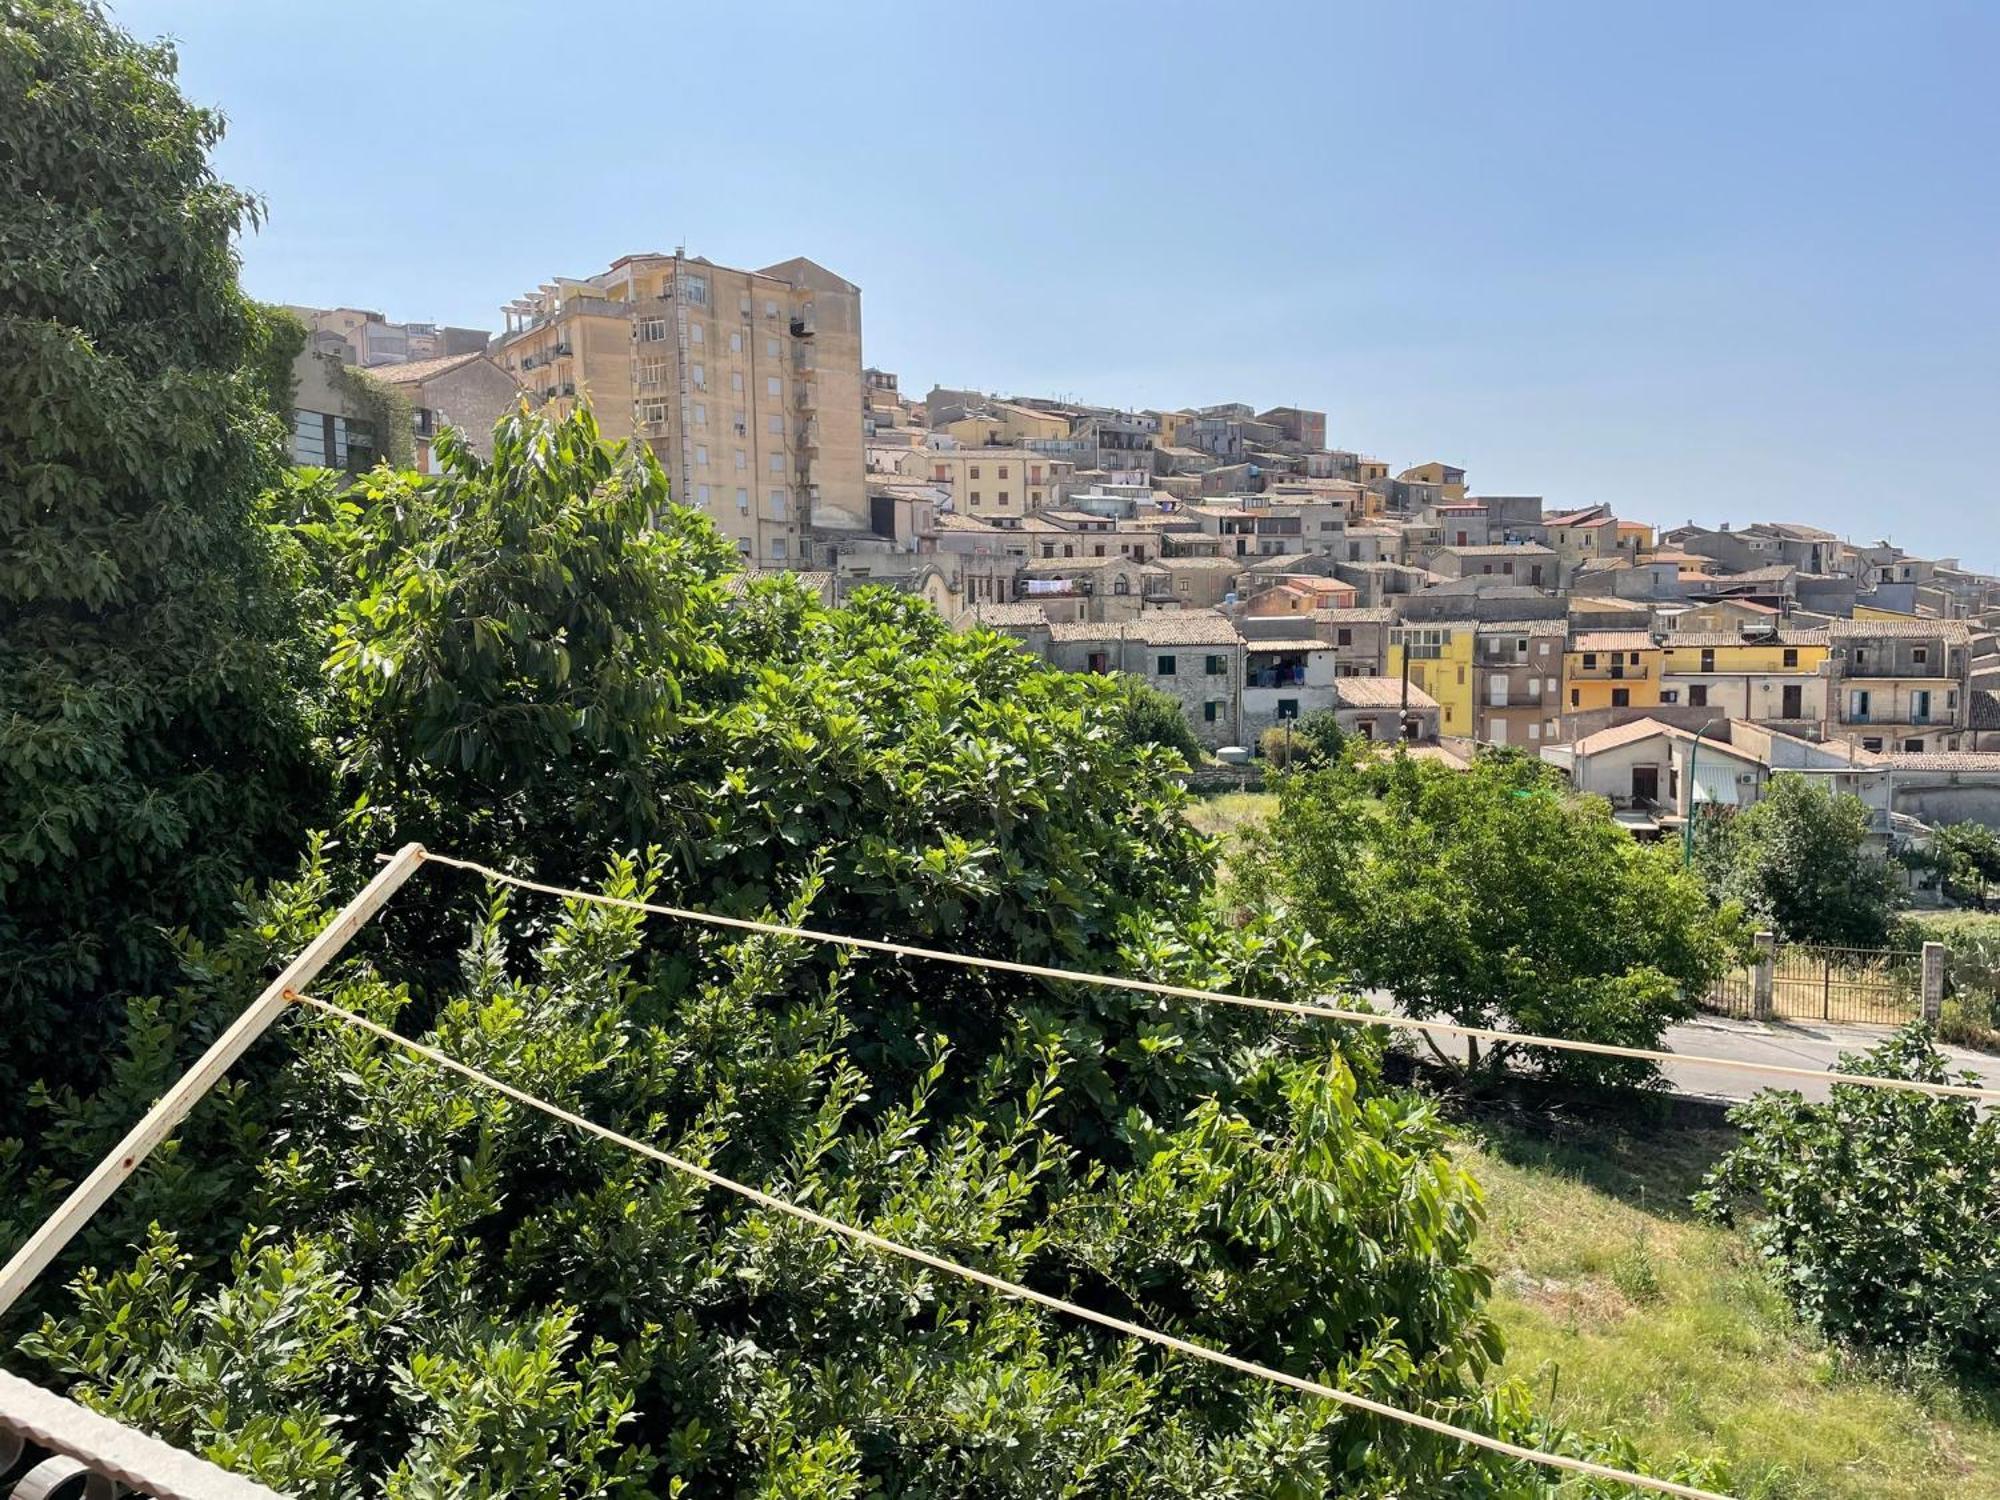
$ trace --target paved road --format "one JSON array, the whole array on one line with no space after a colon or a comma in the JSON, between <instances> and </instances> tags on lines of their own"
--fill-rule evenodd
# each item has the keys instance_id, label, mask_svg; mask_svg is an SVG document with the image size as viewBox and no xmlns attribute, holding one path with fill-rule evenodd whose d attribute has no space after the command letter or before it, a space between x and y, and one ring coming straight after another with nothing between
<instances>
[{"instance_id":1,"label":"paved road","mask_svg":"<svg viewBox=\"0 0 2000 1500\"><path fill-rule=\"evenodd\" d=\"M1693 1021L1668 1028L1661 1047L1674 1052L1824 1070L1833 1068L1842 1053L1867 1051L1891 1033L1892 1028L1811 1021L1761 1022L1705 1015ZM1794 1089L1810 1099L1825 1099L1831 1085L1690 1063L1663 1065L1663 1074L1677 1090L1691 1095L1740 1101L1767 1087ZM1979 1074L1985 1085L2000 1088L2000 1057L1948 1046L1942 1048L1954 1071L1970 1070ZM1389 1008L1387 996L1377 991L1377 1003ZM1440 1046L1452 1045L1440 1038Z\"/></svg>"}]
</instances>

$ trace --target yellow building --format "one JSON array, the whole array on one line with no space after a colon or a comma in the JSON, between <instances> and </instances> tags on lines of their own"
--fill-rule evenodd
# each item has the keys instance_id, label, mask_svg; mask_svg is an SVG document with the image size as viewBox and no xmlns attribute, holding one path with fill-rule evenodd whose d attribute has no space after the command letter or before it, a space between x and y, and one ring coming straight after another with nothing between
<instances>
[{"instance_id":1,"label":"yellow building","mask_svg":"<svg viewBox=\"0 0 2000 1500\"><path fill-rule=\"evenodd\" d=\"M1474 621L1445 621L1397 626L1390 629L1385 676L1400 680L1408 655L1410 683L1430 695L1439 705L1439 734L1444 737L1469 737L1474 733L1473 664L1477 627Z\"/></svg>"},{"instance_id":2,"label":"yellow building","mask_svg":"<svg viewBox=\"0 0 2000 1500\"><path fill-rule=\"evenodd\" d=\"M1397 477L1402 480L1439 486L1439 498L1446 503L1456 503L1465 499L1467 491L1465 469L1435 461L1431 461L1405 470Z\"/></svg>"},{"instance_id":3,"label":"yellow building","mask_svg":"<svg viewBox=\"0 0 2000 1500\"><path fill-rule=\"evenodd\" d=\"M1014 446L1033 440L1057 440L1069 437L1071 428L1067 418L1006 402L992 401L976 412L933 429L948 434L963 447Z\"/></svg>"},{"instance_id":4,"label":"yellow building","mask_svg":"<svg viewBox=\"0 0 2000 1500\"><path fill-rule=\"evenodd\" d=\"M1730 718L1790 726L1820 725L1827 716L1829 638L1824 630L1777 629L1753 638L1729 631L1673 631L1664 637L1659 702L1711 709Z\"/></svg>"},{"instance_id":5,"label":"yellow building","mask_svg":"<svg viewBox=\"0 0 2000 1500\"><path fill-rule=\"evenodd\" d=\"M528 396L563 411L587 399L606 437L646 440L669 474L674 500L703 509L752 566L794 568L810 566L812 522L867 529L859 288L803 257L751 272L676 253L625 256L596 276L550 282L504 308L508 328L491 353L520 380Z\"/></svg>"},{"instance_id":6,"label":"yellow building","mask_svg":"<svg viewBox=\"0 0 2000 1500\"><path fill-rule=\"evenodd\" d=\"M975 518L1029 514L1060 506L1072 486L1076 464L1029 449L1003 448L913 449L897 463L901 474L949 487L955 513Z\"/></svg>"},{"instance_id":7,"label":"yellow building","mask_svg":"<svg viewBox=\"0 0 2000 1500\"><path fill-rule=\"evenodd\" d=\"M1579 632L1572 637L1564 656L1564 712L1576 713L1609 708L1658 706L1660 699L1662 647L1648 632L1641 630L1599 630Z\"/></svg>"}]
</instances>

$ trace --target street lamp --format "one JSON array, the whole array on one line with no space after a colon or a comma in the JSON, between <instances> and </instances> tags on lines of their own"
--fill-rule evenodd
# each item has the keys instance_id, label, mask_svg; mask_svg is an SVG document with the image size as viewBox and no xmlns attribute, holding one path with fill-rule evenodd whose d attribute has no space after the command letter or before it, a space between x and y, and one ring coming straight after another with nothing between
<instances>
[{"instance_id":1,"label":"street lamp","mask_svg":"<svg viewBox=\"0 0 2000 1500\"><path fill-rule=\"evenodd\" d=\"M1690 746L1687 776L1687 812L1684 819L1683 834L1683 861L1684 869L1691 867L1697 790L1696 775L1699 746L1708 730L1721 721L1719 716L1713 716L1696 731Z\"/></svg>"}]
</instances>

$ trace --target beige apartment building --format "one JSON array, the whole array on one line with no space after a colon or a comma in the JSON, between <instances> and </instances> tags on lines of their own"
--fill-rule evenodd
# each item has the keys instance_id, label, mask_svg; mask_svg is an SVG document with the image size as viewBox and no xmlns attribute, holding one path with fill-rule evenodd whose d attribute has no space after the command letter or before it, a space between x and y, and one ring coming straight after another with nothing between
<instances>
[{"instance_id":1,"label":"beige apartment building","mask_svg":"<svg viewBox=\"0 0 2000 1500\"><path fill-rule=\"evenodd\" d=\"M802 569L812 565L811 524L867 529L860 289L805 257L751 272L677 253L624 256L597 276L549 282L504 308L508 326L492 353L520 381L529 398L564 409L587 399L606 437L645 440L668 472L675 500L704 510L751 566Z\"/></svg>"},{"instance_id":2,"label":"beige apartment building","mask_svg":"<svg viewBox=\"0 0 2000 1500\"><path fill-rule=\"evenodd\" d=\"M975 518L1036 513L1062 504L1074 483L1075 464L1028 448L913 449L897 463L900 473L949 487L957 513Z\"/></svg>"}]
</instances>

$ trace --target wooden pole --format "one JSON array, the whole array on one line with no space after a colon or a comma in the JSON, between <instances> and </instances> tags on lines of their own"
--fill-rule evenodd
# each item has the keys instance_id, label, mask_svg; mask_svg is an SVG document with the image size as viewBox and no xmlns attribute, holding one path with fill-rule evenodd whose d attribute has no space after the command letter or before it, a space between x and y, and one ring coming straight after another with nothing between
<instances>
[{"instance_id":1,"label":"wooden pole","mask_svg":"<svg viewBox=\"0 0 2000 1500\"><path fill-rule=\"evenodd\" d=\"M423 846L413 843L401 848L150 1109L0 1270L0 1315L4 1315L36 1278L104 1204L290 1004L292 993L310 983L412 874L424 859Z\"/></svg>"}]
</instances>

